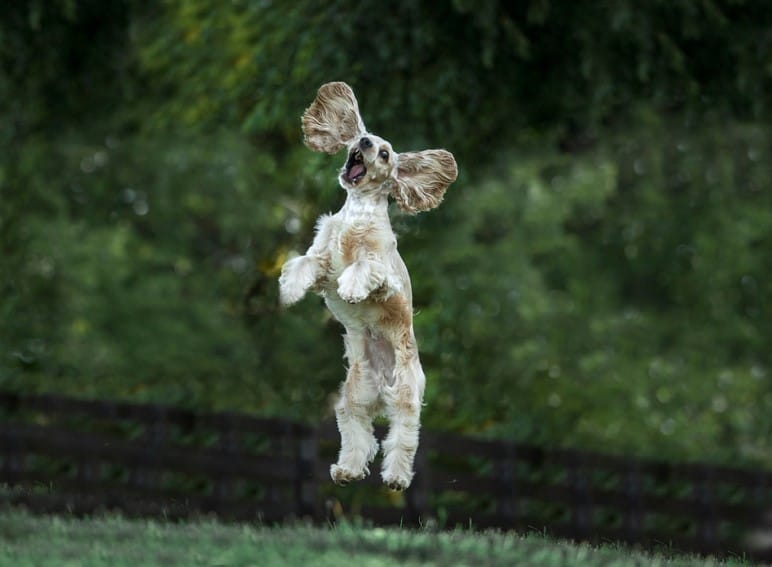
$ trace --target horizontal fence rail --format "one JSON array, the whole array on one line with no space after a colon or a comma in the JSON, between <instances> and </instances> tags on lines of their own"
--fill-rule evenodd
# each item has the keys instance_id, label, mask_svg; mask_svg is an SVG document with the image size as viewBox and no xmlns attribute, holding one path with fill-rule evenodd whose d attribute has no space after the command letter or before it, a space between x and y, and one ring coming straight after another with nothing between
<instances>
[{"instance_id":1,"label":"horizontal fence rail","mask_svg":"<svg viewBox=\"0 0 772 567\"><path fill-rule=\"evenodd\" d=\"M172 519L210 513L227 520L278 522L296 517L320 521L359 517L376 524L455 526L545 531L557 536L586 541L620 541L649 547L664 545L701 554L736 555L764 561L772 561L772 473L698 464L678 464L472 438L422 431L413 484L404 494L385 490L373 464L373 476L341 489L329 482L329 465L336 457L339 440L333 423L314 428L288 421L228 413L201 413L167 406L0 392L0 503L22 505L33 511L87 514L110 509L137 516L162 516Z\"/></svg>"}]
</instances>

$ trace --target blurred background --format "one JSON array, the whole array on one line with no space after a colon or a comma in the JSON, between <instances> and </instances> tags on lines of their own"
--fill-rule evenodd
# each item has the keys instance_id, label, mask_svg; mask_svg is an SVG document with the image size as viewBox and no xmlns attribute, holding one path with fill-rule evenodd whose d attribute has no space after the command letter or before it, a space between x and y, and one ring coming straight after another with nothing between
<instances>
[{"instance_id":1,"label":"blurred background","mask_svg":"<svg viewBox=\"0 0 772 567\"><path fill-rule=\"evenodd\" d=\"M195 409L225 409L318 422L332 418L330 400L344 376L340 327L312 294L291 310L278 309L277 275L287 255L308 247L317 215L339 209L345 196L335 179L344 157L314 154L302 145L299 117L322 83L339 79L353 85L367 128L388 138L398 152L444 146L455 154L461 173L439 209L413 218L393 210L393 223L414 284L417 335L427 379L425 428L616 453L772 467L772 323L770 316L772 257L772 4L763 0L597 1L371 1L32 0L4 5L0 28L0 389L176 404Z\"/></svg>"}]
</instances>

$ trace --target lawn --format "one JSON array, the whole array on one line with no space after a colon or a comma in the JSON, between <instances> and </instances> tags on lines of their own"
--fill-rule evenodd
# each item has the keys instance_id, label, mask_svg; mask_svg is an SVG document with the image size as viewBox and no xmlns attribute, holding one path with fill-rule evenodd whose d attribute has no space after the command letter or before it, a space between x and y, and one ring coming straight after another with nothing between
<instances>
[{"instance_id":1,"label":"lawn","mask_svg":"<svg viewBox=\"0 0 772 567\"><path fill-rule=\"evenodd\" d=\"M211 520L180 523L127 519L115 516L86 519L66 517L39 517L22 512L5 510L0 513L0 566L113 567L165 566L294 566L337 567L341 565L391 567L429 565L482 567L490 565L559 566L646 566L749 565L740 560L721 561L669 554L647 554L614 545L601 547L572 544L549 539L537 534L523 535L495 532L408 530L345 525L336 527L227 525Z\"/></svg>"}]
</instances>

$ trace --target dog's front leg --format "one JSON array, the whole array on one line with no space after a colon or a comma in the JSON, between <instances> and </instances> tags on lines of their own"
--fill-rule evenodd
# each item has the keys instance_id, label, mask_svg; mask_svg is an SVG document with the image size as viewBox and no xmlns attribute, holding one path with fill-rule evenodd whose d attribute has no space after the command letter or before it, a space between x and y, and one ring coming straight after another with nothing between
<instances>
[{"instance_id":1,"label":"dog's front leg","mask_svg":"<svg viewBox=\"0 0 772 567\"><path fill-rule=\"evenodd\" d=\"M316 288L325 282L330 261L329 250L332 228L334 224L334 217L327 215L322 215L317 221L316 232L313 242L307 251L305 255L292 258L283 265L279 281L280 300L282 304L287 305L293 304L300 300L310 288Z\"/></svg>"},{"instance_id":2,"label":"dog's front leg","mask_svg":"<svg viewBox=\"0 0 772 567\"><path fill-rule=\"evenodd\" d=\"M280 300L283 305L292 305L301 299L310 288L318 284L318 281L326 274L321 257L311 255L305 255L296 257L290 260L283 265L279 281Z\"/></svg>"},{"instance_id":3,"label":"dog's front leg","mask_svg":"<svg viewBox=\"0 0 772 567\"><path fill-rule=\"evenodd\" d=\"M345 301L352 303L357 303L363 301L375 290L382 286L386 280L387 272L385 265L379 261L368 259L361 259L348 266L337 280L338 286L338 295Z\"/></svg>"}]
</instances>

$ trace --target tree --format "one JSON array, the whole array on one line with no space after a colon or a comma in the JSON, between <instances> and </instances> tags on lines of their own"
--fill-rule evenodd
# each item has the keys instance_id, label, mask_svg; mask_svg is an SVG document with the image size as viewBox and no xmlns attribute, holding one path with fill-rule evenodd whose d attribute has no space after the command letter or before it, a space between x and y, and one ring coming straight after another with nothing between
<instances>
[{"instance_id":1,"label":"tree","mask_svg":"<svg viewBox=\"0 0 772 567\"><path fill-rule=\"evenodd\" d=\"M769 193L770 43L764 40L772 18L772 4L756 1L615 2L396 2L233 2L216 5L198 0L144 3L65 1L16 3L0 16L0 250L0 386L148 399L320 419L328 413L327 397L342 377L338 329L314 298L288 313L277 310L275 278L287 255L308 245L317 214L339 207L343 196L333 180L341 158L315 155L301 146L299 116L323 81L343 79L354 86L367 126L393 141L398 151L442 145L455 152L461 173L442 207L428 215L393 217L415 286L417 334L428 376L426 421L430 426L534 440L670 455L771 461L768 448L772 395L765 379L771 363L764 341L769 335Z\"/></svg>"}]
</instances>

